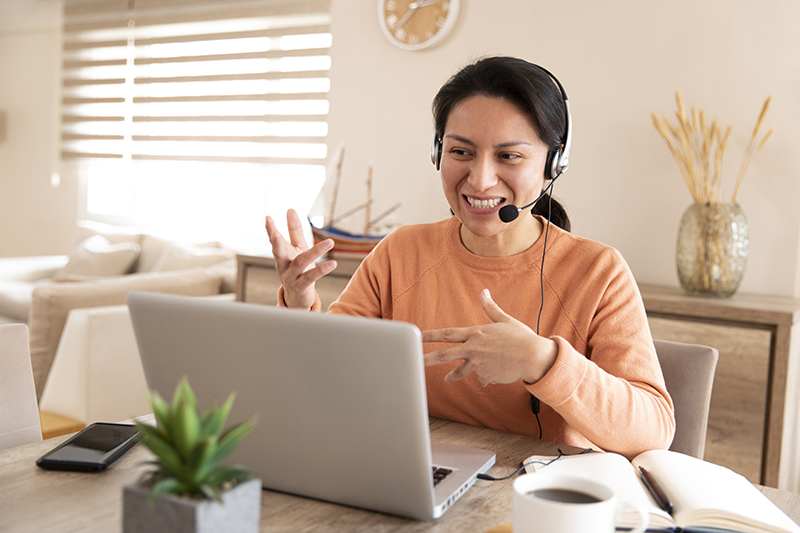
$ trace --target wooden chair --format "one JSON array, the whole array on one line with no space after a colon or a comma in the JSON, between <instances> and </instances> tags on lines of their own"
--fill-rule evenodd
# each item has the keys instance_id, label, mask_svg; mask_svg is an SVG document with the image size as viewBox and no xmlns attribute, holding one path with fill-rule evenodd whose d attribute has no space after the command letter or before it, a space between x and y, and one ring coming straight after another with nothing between
<instances>
[{"instance_id":1,"label":"wooden chair","mask_svg":"<svg viewBox=\"0 0 800 533\"><path fill-rule=\"evenodd\" d=\"M42 436L28 343L28 330L25 324L0 325L0 450L42 440Z\"/></svg>"},{"instance_id":2,"label":"wooden chair","mask_svg":"<svg viewBox=\"0 0 800 533\"><path fill-rule=\"evenodd\" d=\"M655 346L664 377L667 389L672 398L675 410L676 426L675 436L670 450L703 459L710 401L716 365L719 357L717 349L705 346L658 340L654 340Z\"/></svg>"}]
</instances>

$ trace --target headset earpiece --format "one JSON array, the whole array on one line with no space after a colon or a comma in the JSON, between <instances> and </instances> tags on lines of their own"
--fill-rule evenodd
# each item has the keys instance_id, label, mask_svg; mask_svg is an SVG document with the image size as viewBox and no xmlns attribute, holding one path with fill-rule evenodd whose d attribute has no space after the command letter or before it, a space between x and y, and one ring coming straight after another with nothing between
<instances>
[{"instance_id":1,"label":"headset earpiece","mask_svg":"<svg viewBox=\"0 0 800 533\"><path fill-rule=\"evenodd\" d=\"M560 147L554 151L551 151L545 169L545 179L550 180L557 178L567 167L562 166L563 156L563 152L562 147Z\"/></svg>"},{"instance_id":2,"label":"headset earpiece","mask_svg":"<svg viewBox=\"0 0 800 533\"><path fill-rule=\"evenodd\" d=\"M443 144L441 139L436 131L435 131L433 135L430 155L431 161L434 165L437 171L440 170L442 156Z\"/></svg>"}]
</instances>

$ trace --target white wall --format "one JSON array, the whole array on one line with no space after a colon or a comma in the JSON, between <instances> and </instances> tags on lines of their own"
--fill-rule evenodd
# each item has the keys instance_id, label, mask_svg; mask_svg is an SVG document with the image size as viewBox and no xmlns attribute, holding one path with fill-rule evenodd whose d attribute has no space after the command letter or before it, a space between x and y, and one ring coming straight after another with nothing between
<instances>
[{"instance_id":1,"label":"white wall","mask_svg":"<svg viewBox=\"0 0 800 533\"><path fill-rule=\"evenodd\" d=\"M730 196L741 156L765 97L774 95L765 125L777 131L750 168L739 201L750 223L750 256L741 291L800 296L797 278L800 210L794 207L800 197L800 155L793 149L800 137L800 31L800 4L791 0L680 0L665 2L567 0L554 2L464 0L459 23L450 38L436 49L418 52L401 51L387 41L378 27L376 0L333 0L333 56L329 148L347 142L342 188L351 207L363 201L367 163L373 159L377 210L402 200L401 218L404 223L435 221L449 215L436 172L428 159L431 133L430 103L439 86L462 65L482 55L517 55L542 65L559 77L569 96L575 126L570 170L556 183L555 194L569 209L575 233L616 246L625 256L639 281L678 286L673 257L678 223L691 199L668 149L651 124L650 112L671 116L675 109L674 92L679 89L688 103L706 110L709 116L735 128L725 163L725 195Z\"/></svg>"},{"instance_id":2,"label":"white wall","mask_svg":"<svg viewBox=\"0 0 800 533\"><path fill-rule=\"evenodd\" d=\"M639 281L675 286L674 245L679 218L691 200L668 150L651 125L650 112L673 114L675 89L681 90L687 102L706 110L710 116L735 128L726 161L726 195L730 194L740 157L765 96L774 95L765 125L777 131L751 167L739 199L750 223L750 258L741 291L800 296L800 210L794 207L800 197L800 155L794 148L800 135L800 4L792 0L676 0L672 2L641 2L636 0L533 2L526 0L464 0L460 21L447 41L433 50L414 52L398 50L385 39L377 24L377 0L333 0L333 58L329 153L343 140L347 145L339 213L364 201L367 164L374 162L375 213L402 200L398 218L405 223L434 221L449 216L437 175L428 158L431 132L430 103L439 86L458 68L480 55L513 54L541 64L558 76L570 96L575 135L569 172L556 184L556 195L569 209L576 233L616 246L627 259ZM0 108L8 112L8 134L0 149L0 256L65 253L71 225L78 215L78 185L64 180L57 189L49 184L55 166L58 89L60 2L56 0L0 0Z\"/></svg>"},{"instance_id":3,"label":"white wall","mask_svg":"<svg viewBox=\"0 0 800 533\"><path fill-rule=\"evenodd\" d=\"M0 107L7 115L6 141L0 143L0 256L39 255L66 253L72 225L77 216L77 192L75 184L64 182L58 187L51 186L51 175L56 170L60 47L61 3L56 0L0 0Z\"/></svg>"}]
</instances>

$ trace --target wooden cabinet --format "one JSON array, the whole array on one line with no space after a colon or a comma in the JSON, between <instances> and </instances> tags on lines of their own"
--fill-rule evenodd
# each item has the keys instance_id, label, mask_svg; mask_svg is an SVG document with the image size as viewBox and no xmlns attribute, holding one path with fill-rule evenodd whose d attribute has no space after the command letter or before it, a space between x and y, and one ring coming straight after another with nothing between
<instances>
[{"instance_id":1,"label":"wooden cabinet","mask_svg":"<svg viewBox=\"0 0 800 533\"><path fill-rule=\"evenodd\" d=\"M277 296L281 283L274 266L274 260L269 257L238 255L238 263L236 297L237 301L269 305L273 306L277 305ZM336 270L317 282L316 288L322 302L322 307L326 310L331 303L336 299L345 287L358 265L356 261L337 260L339 264Z\"/></svg>"},{"instance_id":2,"label":"wooden cabinet","mask_svg":"<svg viewBox=\"0 0 800 533\"><path fill-rule=\"evenodd\" d=\"M800 300L784 297L747 294L737 294L727 299L688 297L679 288L639 285L654 337L713 346L721 352L712 397L712 407L709 417L709 437L718 441L707 442L706 460L717 462L714 453L730 456L720 463L744 474L753 469L753 459L759 477L753 481L769 486L800 491L800 395L797 390L800 376ZM742 461L750 463L729 464Z\"/></svg>"}]
</instances>

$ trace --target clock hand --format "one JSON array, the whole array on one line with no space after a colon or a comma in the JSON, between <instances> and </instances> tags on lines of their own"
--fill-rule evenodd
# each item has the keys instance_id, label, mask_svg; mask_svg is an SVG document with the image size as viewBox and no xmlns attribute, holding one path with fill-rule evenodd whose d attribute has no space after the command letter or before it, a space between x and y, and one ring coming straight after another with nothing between
<instances>
[{"instance_id":1,"label":"clock hand","mask_svg":"<svg viewBox=\"0 0 800 533\"><path fill-rule=\"evenodd\" d=\"M403 25L408 19L412 15L414 14L419 7L420 1L416 2L412 2L409 6L409 10L395 25L395 27L399 27Z\"/></svg>"},{"instance_id":2,"label":"clock hand","mask_svg":"<svg viewBox=\"0 0 800 533\"><path fill-rule=\"evenodd\" d=\"M419 1L413 2L409 5L409 9L406 13L395 25L395 27L399 27L403 25L419 8L427 6L433 5L439 2L441 0L417 0Z\"/></svg>"}]
</instances>

